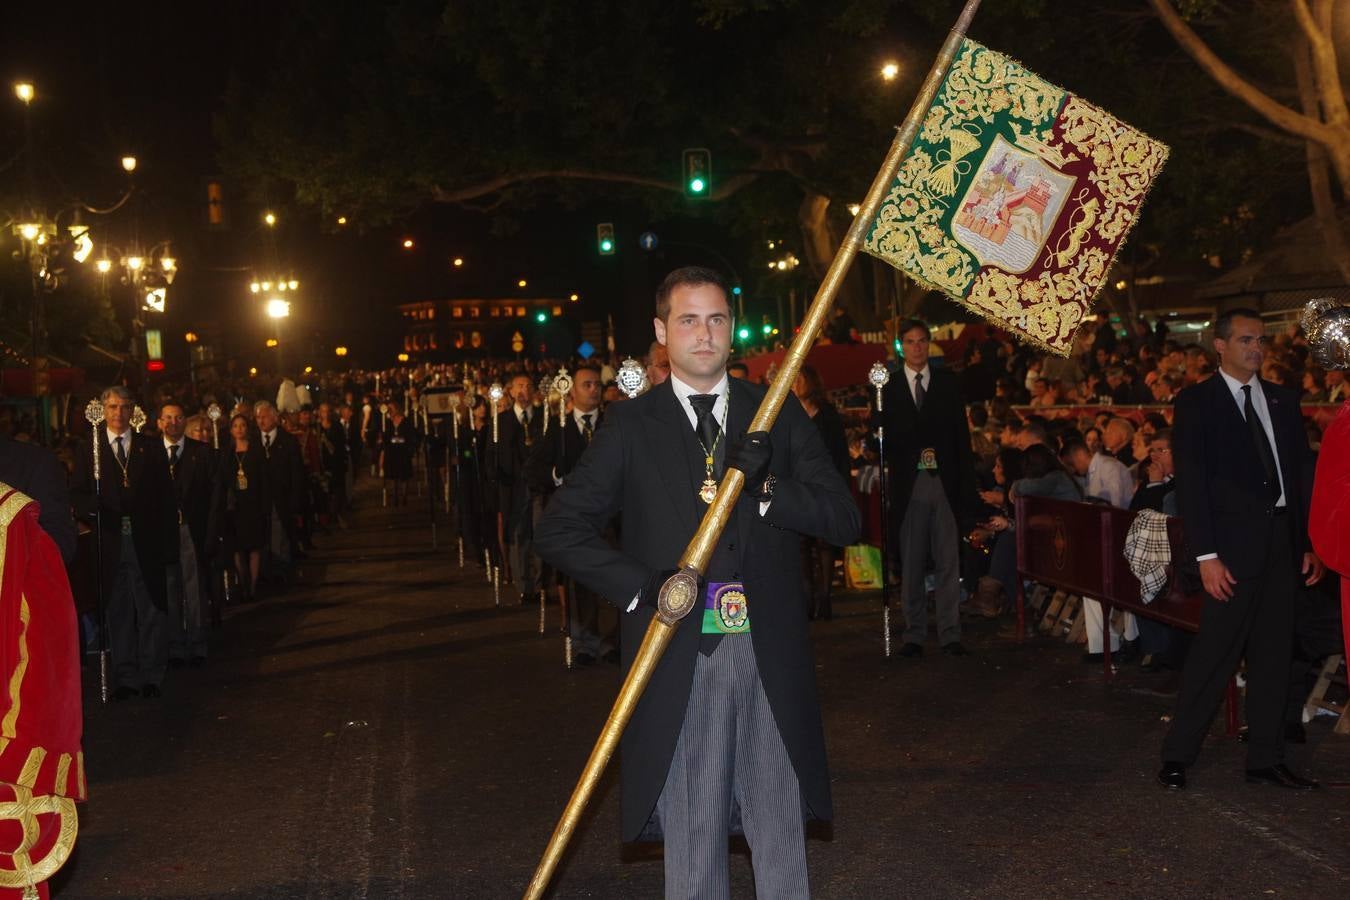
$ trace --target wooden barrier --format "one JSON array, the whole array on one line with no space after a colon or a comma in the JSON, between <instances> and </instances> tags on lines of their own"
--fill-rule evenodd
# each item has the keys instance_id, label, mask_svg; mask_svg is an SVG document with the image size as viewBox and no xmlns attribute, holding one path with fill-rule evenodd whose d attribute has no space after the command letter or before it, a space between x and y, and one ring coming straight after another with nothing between
<instances>
[{"instance_id":1,"label":"wooden barrier","mask_svg":"<svg viewBox=\"0 0 1350 900\"><path fill-rule=\"evenodd\" d=\"M1187 591L1178 576L1176 561L1181 557L1184 545L1183 522L1174 516L1168 519L1168 537L1174 564L1168 566L1168 581L1149 604L1141 602L1139 581L1130 570L1124 555L1125 538L1136 513L1104 505L1033 497L1016 497L1015 505L1017 564L1017 640L1022 641L1025 633L1025 578L1099 601L1103 608L1103 677L1109 681L1113 676L1110 646L1110 620L1115 607L1191 632L1198 632L1205 599L1203 593ZM1238 732L1235 682L1230 681L1227 696L1227 730L1231 736Z\"/></svg>"}]
</instances>

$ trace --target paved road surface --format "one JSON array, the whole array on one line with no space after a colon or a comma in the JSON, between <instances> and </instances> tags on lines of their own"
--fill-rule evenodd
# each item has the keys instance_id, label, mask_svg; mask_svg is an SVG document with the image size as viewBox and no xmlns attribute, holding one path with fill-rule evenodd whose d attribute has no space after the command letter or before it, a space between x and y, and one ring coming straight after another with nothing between
<instances>
[{"instance_id":1,"label":"paved road surface","mask_svg":"<svg viewBox=\"0 0 1350 900\"><path fill-rule=\"evenodd\" d=\"M88 696L85 746L91 800L82 807L78 852L56 880L57 897L516 898L527 882L618 688L617 667L602 665L566 673L553 612L548 637L539 637L535 609L497 608L478 566L458 567L446 541L433 553L424 520L393 516L367 490L351 529L325 536L300 585L283 597L230 611L205 669L173 673L162 699L100 707ZM813 894L821 898L914 897L1349 897L1350 743L1319 720L1291 761L1340 786L1306 795L1243 784L1241 748L1216 734L1182 795L1166 794L1152 782L1169 699L1160 680L1128 671L1112 689L1063 642L1039 640L1018 648L983 621L968 630L973 657L884 660L874 600L855 595L838 602L836 621L814 626L837 813L832 835L809 842ZM620 846L612 772L556 882L554 897L645 898L661 894L660 850ZM753 897L747 856L733 859L734 896Z\"/></svg>"}]
</instances>

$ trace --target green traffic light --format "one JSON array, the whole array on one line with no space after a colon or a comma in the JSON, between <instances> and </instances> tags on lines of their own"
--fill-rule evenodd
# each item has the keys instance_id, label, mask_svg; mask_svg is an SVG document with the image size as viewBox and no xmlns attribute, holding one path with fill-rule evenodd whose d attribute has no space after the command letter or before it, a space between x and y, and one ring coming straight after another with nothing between
<instances>
[{"instance_id":1,"label":"green traffic light","mask_svg":"<svg viewBox=\"0 0 1350 900\"><path fill-rule=\"evenodd\" d=\"M706 186L704 179L696 177L690 181L689 186L692 193L701 193L705 190Z\"/></svg>"},{"instance_id":2,"label":"green traffic light","mask_svg":"<svg viewBox=\"0 0 1350 900\"><path fill-rule=\"evenodd\" d=\"M738 336L739 340L744 341L749 340L750 336L750 330L745 327L741 327L738 331Z\"/></svg>"},{"instance_id":3,"label":"green traffic light","mask_svg":"<svg viewBox=\"0 0 1350 900\"><path fill-rule=\"evenodd\" d=\"M764 335L769 335L772 331L772 325L766 322L762 327L762 331Z\"/></svg>"},{"instance_id":4,"label":"green traffic light","mask_svg":"<svg viewBox=\"0 0 1350 900\"><path fill-rule=\"evenodd\" d=\"M541 311L536 314L535 318L538 323L543 323L547 321L548 317L547 313Z\"/></svg>"},{"instance_id":5,"label":"green traffic light","mask_svg":"<svg viewBox=\"0 0 1350 900\"><path fill-rule=\"evenodd\" d=\"M607 253L611 252L613 249L613 243L610 239L606 239L601 241L601 248L602 252Z\"/></svg>"},{"instance_id":6,"label":"green traffic light","mask_svg":"<svg viewBox=\"0 0 1350 900\"><path fill-rule=\"evenodd\" d=\"M742 289L739 285L732 288L732 292L733 296L740 296L742 293Z\"/></svg>"}]
</instances>

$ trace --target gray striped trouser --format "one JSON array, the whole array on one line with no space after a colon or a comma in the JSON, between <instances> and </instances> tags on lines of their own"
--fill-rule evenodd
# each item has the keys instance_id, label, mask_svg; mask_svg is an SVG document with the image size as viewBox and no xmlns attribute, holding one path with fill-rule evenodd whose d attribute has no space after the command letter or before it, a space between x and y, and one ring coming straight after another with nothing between
<instances>
[{"instance_id":1,"label":"gray striped trouser","mask_svg":"<svg viewBox=\"0 0 1350 900\"><path fill-rule=\"evenodd\" d=\"M751 852L757 897L767 900L786 900L809 897L802 804L798 780L761 684L750 635L724 636L711 656L698 655L685 717L667 778L657 806L665 841L665 895L668 900L724 900L729 897L728 839L736 810Z\"/></svg>"}]
</instances>

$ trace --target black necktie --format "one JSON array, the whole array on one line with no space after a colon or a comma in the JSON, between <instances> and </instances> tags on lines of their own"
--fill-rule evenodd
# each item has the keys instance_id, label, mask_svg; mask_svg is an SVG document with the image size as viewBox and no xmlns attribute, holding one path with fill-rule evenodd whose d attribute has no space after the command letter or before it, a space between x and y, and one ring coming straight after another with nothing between
<instances>
[{"instance_id":1,"label":"black necktie","mask_svg":"<svg viewBox=\"0 0 1350 900\"><path fill-rule=\"evenodd\" d=\"M169 463L171 467L175 467L178 461L180 449L178 445L175 444L170 447L170 456Z\"/></svg>"},{"instance_id":2,"label":"black necktie","mask_svg":"<svg viewBox=\"0 0 1350 900\"><path fill-rule=\"evenodd\" d=\"M582 428L583 441L588 444L593 435L592 418L592 413L587 413L582 416L583 423Z\"/></svg>"},{"instance_id":3,"label":"black necktie","mask_svg":"<svg viewBox=\"0 0 1350 900\"><path fill-rule=\"evenodd\" d=\"M1244 396L1244 416L1266 475L1267 484L1273 500L1277 500L1281 494L1280 482L1273 451L1265 430L1255 409L1252 399L1252 385L1242 385Z\"/></svg>"},{"instance_id":4,"label":"black necktie","mask_svg":"<svg viewBox=\"0 0 1350 900\"><path fill-rule=\"evenodd\" d=\"M263 439L264 449L269 451L271 444L271 440L272 440L270 435L264 434Z\"/></svg>"},{"instance_id":5,"label":"black necktie","mask_svg":"<svg viewBox=\"0 0 1350 900\"><path fill-rule=\"evenodd\" d=\"M921 410L925 399L926 393L923 383L923 377L921 373L917 373L915 377L914 395L916 410Z\"/></svg>"},{"instance_id":6,"label":"black necktie","mask_svg":"<svg viewBox=\"0 0 1350 900\"><path fill-rule=\"evenodd\" d=\"M116 454L119 464L125 467L127 462L127 458L123 442L124 435L119 435L116 439Z\"/></svg>"},{"instance_id":7,"label":"black necktie","mask_svg":"<svg viewBox=\"0 0 1350 900\"><path fill-rule=\"evenodd\" d=\"M713 414L713 408L717 399L716 395L690 395L689 400L696 413L696 431L706 453L712 454L715 442L720 429L718 424Z\"/></svg>"}]
</instances>

